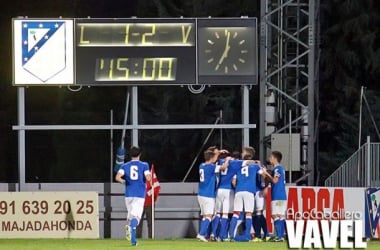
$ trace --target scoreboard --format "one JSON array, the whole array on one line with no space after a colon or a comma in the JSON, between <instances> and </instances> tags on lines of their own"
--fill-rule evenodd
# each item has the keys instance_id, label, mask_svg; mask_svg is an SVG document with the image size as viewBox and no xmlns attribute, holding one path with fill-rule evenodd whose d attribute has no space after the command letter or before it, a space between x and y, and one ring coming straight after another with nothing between
<instances>
[{"instance_id":1,"label":"scoreboard","mask_svg":"<svg viewBox=\"0 0 380 250\"><path fill-rule=\"evenodd\" d=\"M174 18L160 19L138 18L108 19L77 18L73 19L28 19L18 18L13 20L13 84L17 86L34 85L95 85L104 86L127 85L150 85L227 84L257 84L257 18Z\"/></svg>"}]
</instances>

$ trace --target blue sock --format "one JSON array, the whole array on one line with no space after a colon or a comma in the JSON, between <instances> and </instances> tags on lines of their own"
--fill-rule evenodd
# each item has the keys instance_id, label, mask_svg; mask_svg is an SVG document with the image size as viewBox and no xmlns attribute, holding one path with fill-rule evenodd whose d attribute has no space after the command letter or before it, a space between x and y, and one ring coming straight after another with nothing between
<instances>
[{"instance_id":1,"label":"blue sock","mask_svg":"<svg viewBox=\"0 0 380 250\"><path fill-rule=\"evenodd\" d=\"M248 238L250 239L251 238L250 234L252 226L252 216L246 216L245 225L246 229L245 227L245 231L244 235Z\"/></svg>"},{"instance_id":2,"label":"blue sock","mask_svg":"<svg viewBox=\"0 0 380 250\"><path fill-rule=\"evenodd\" d=\"M274 218L274 224L275 232L277 237L280 237L281 232L280 225L280 221L277 217L275 220Z\"/></svg>"},{"instance_id":3,"label":"blue sock","mask_svg":"<svg viewBox=\"0 0 380 250\"><path fill-rule=\"evenodd\" d=\"M263 232L264 237L267 237L268 236L268 232L266 219L263 214L260 214L258 219L259 223L261 226L261 228Z\"/></svg>"},{"instance_id":4,"label":"blue sock","mask_svg":"<svg viewBox=\"0 0 380 250\"><path fill-rule=\"evenodd\" d=\"M221 239L225 239L227 238L228 222L228 218L224 217L222 217L220 221L220 229L219 236Z\"/></svg>"},{"instance_id":5,"label":"blue sock","mask_svg":"<svg viewBox=\"0 0 380 250\"><path fill-rule=\"evenodd\" d=\"M232 238L233 240L235 236L235 232L237 223L238 217L234 215L231 220L230 225L229 232L231 240Z\"/></svg>"},{"instance_id":6,"label":"blue sock","mask_svg":"<svg viewBox=\"0 0 380 250\"><path fill-rule=\"evenodd\" d=\"M279 238L284 238L285 228L285 219L283 218L282 217L279 221L280 230L280 234Z\"/></svg>"},{"instance_id":7,"label":"blue sock","mask_svg":"<svg viewBox=\"0 0 380 250\"><path fill-rule=\"evenodd\" d=\"M138 223L139 223L137 219L133 218L130 223L131 231L131 242L132 244L136 244L137 243L136 238L136 229L138 225Z\"/></svg>"},{"instance_id":8,"label":"blue sock","mask_svg":"<svg viewBox=\"0 0 380 250\"><path fill-rule=\"evenodd\" d=\"M199 234L202 236L206 236L208 228L210 224L211 220L208 218L203 218L201 224L201 226Z\"/></svg>"},{"instance_id":9,"label":"blue sock","mask_svg":"<svg viewBox=\"0 0 380 250\"><path fill-rule=\"evenodd\" d=\"M219 215L215 215L215 216L212 221L212 233L214 236L215 237L219 236L217 234L218 226L219 228L220 217Z\"/></svg>"}]
</instances>

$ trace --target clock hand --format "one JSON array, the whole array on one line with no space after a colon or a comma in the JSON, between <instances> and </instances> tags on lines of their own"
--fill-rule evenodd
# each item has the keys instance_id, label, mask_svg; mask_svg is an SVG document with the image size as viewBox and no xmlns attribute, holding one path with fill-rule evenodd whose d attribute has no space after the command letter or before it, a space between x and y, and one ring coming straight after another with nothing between
<instances>
[{"instance_id":1,"label":"clock hand","mask_svg":"<svg viewBox=\"0 0 380 250\"><path fill-rule=\"evenodd\" d=\"M223 63L221 62L225 61L223 60L228 57L228 53L230 49L229 43L230 37L230 32L228 32L227 35L227 37L225 49L218 63L219 65Z\"/></svg>"}]
</instances>

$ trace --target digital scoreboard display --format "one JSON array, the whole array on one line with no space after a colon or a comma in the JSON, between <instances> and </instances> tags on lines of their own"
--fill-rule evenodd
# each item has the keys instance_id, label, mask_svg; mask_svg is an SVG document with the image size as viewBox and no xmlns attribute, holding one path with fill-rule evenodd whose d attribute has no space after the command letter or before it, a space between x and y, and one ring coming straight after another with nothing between
<instances>
[{"instance_id":1,"label":"digital scoreboard display","mask_svg":"<svg viewBox=\"0 0 380 250\"><path fill-rule=\"evenodd\" d=\"M81 85L85 86L146 85L192 85L196 84L219 85L230 85L257 84L258 67L257 18L166 18L162 19L144 18L106 18L42 19L14 18L13 23L13 84L18 86L27 85Z\"/></svg>"},{"instance_id":2,"label":"digital scoreboard display","mask_svg":"<svg viewBox=\"0 0 380 250\"><path fill-rule=\"evenodd\" d=\"M79 85L117 85L130 82L149 85L166 84L194 84L196 80L196 36L195 19L117 19L113 20L107 19L76 19L75 25L76 37L76 80Z\"/></svg>"}]
</instances>

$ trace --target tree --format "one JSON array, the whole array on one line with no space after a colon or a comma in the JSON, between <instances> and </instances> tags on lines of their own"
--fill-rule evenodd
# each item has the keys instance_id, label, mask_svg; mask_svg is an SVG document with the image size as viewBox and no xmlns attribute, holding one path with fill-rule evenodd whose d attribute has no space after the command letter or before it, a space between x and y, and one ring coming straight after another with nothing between
<instances>
[{"instance_id":1,"label":"tree","mask_svg":"<svg viewBox=\"0 0 380 250\"><path fill-rule=\"evenodd\" d=\"M378 1L342 0L327 1L322 1L321 8L322 45L320 81L320 108L321 112L320 121L320 163L319 168L322 177L326 177L353 153L357 147L357 133L360 87L363 85L375 91L379 90L378 80L380 76L380 34L378 28L380 24L380 6ZM380 102L372 104L372 110L379 110ZM370 95L375 99L379 97L378 91Z\"/></svg>"}]
</instances>

